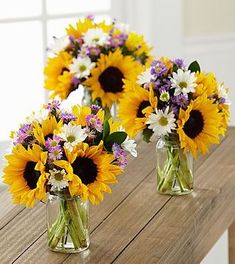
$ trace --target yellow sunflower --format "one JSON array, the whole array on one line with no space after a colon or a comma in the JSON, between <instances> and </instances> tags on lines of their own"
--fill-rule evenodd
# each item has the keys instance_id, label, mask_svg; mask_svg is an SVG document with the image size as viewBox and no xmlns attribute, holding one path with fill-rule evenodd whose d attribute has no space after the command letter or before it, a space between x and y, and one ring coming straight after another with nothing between
<instances>
[{"instance_id":1,"label":"yellow sunflower","mask_svg":"<svg viewBox=\"0 0 235 264\"><path fill-rule=\"evenodd\" d=\"M125 43L125 44L130 51L132 51L137 50L135 52L136 55L138 56L144 53L147 54L149 54L151 52L151 48L147 45L147 43L142 35L140 35L134 32L129 32L128 35L128 37ZM136 49L138 46L139 48L136 50Z\"/></svg>"},{"instance_id":2,"label":"yellow sunflower","mask_svg":"<svg viewBox=\"0 0 235 264\"><path fill-rule=\"evenodd\" d=\"M72 109L73 113L77 118L78 119L74 122L79 125L86 126L87 124L87 123L86 119L87 115L91 114L92 112L91 108L88 106L84 106L75 105ZM104 120L104 116L105 114L103 110L101 108L96 114L96 115L100 120L103 125Z\"/></svg>"},{"instance_id":3,"label":"yellow sunflower","mask_svg":"<svg viewBox=\"0 0 235 264\"><path fill-rule=\"evenodd\" d=\"M63 122L61 119L58 123L57 121L55 117L56 116L49 116L47 119L42 121L41 124L35 123L32 124L34 125L33 132L34 136L37 140L39 144L45 145L45 142L46 138L51 136L61 128L63 124Z\"/></svg>"},{"instance_id":4,"label":"yellow sunflower","mask_svg":"<svg viewBox=\"0 0 235 264\"><path fill-rule=\"evenodd\" d=\"M177 132L179 136L181 147L186 151L191 151L194 157L197 158L197 153L198 149L202 154L208 153L208 148L210 144L219 144L219 139L221 119L221 115L218 111L217 105L215 104L204 95L197 98L196 100L192 101L186 110L180 109L178 124Z\"/></svg>"},{"instance_id":5,"label":"yellow sunflower","mask_svg":"<svg viewBox=\"0 0 235 264\"><path fill-rule=\"evenodd\" d=\"M138 84L130 82L125 82L126 92L123 97L120 101L118 115L121 121L123 126L128 134L132 137L136 136L139 132L146 128L146 122L149 115L153 112L157 105L157 98L155 97L152 89L149 91L139 86Z\"/></svg>"},{"instance_id":6,"label":"yellow sunflower","mask_svg":"<svg viewBox=\"0 0 235 264\"><path fill-rule=\"evenodd\" d=\"M208 73L208 74L204 72L198 72L195 74L197 79L196 82L197 84L196 89L193 95L196 97L203 95L201 94L206 94L208 98L214 94L218 93L218 86L216 78L214 74L212 73Z\"/></svg>"},{"instance_id":7,"label":"yellow sunflower","mask_svg":"<svg viewBox=\"0 0 235 264\"><path fill-rule=\"evenodd\" d=\"M139 62L134 61L132 57L122 55L120 49L117 49L114 53L110 52L109 55L105 55L101 54L100 58L97 63L97 67L91 71L91 77L87 79L84 83L92 93L92 100L95 100L97 98L101 98L103 107L111 107L114 102L119 100L122 96L124 89L123 80L131 80L135 81L138 75L141 71L142 67Z\"/></svg>"},{"instance_id":8,"label":"yellow sunflower","mask_svg":"<svg viewBox=\"0 0 235 264\"><path fill-rule=\"evenodd\" d=\"M3 178L3 182L10 185L10 191L13 197L14 203L24 204L28 207L33 207L36 199L41 200L45 200L46 196L46 181L48 176L45 170L45 165L47 158L47 152L43 152L41 148L37 145L33 145L32 147L27 150L20 144L16 145L11 154L5 156L8 163L4 170L4 174Z\"/></svg>"},{"instance_id":9,"label":"yellow sunflower","mask_svg":"<svg viewBox=\"0 0 235 264\"><path fill-rule=\"evenodd\" d=\"M60 167L65 169L68 174L67 177L69 180L69 191L72 196L77 195L81 196L82 200L86 200L88 197L93 204L99 204L99 202L103 200L103 192L111 193L111 190L108 184L116 182L116 176L120 174L122 171L119 166L112 164L115 158L113 154L108 154L103 151L103 144L102 142L97 146L93 146L89 147L89 145L85 143L78 144L76 148L72 152L66 151L66 156L68 161L62 160L53 162L54 164Z\"/></svg>"},{"instance_id":10,"label":"yellow sunflower","mask_svg":"<svg viewBox=\"0 0 235 264\"><path fill-rule=\"evenodd\" d=\"M230 109L228 104L226 104L220 103L218 106L219 111L221 114L222 115L220 127L220 134L224 136L226 131L227 131L228 126L230 117Z\"/></svg>"},{"instance_id":11,"label":"yellow sunflower","mask_svg":"<svg viewBox=\"0 0 235 264\"><path fill-rule=\"evenodd\" d=\"M104 32L108 32L111 30L112 26L113 25L107 25L104 21L100 23L95 24L92 20L88 18L83 18L85 19L79 19L77 23L76 22L76 27L74 27L70 24L66 31L69 36L72 36L77 39L83 37L81 36L89 30L89 29L96 28L101 28Z\"/></svg>"},{"instance_id":12,"label":"yellow sunflower","mask_svg":"<svg viewBox=\"0 0 235 264\"><path fill-rule=\"evenodd\" d=\"M63 99L67 98L71 90L72 82L73 75L69 73L69 66L72 62L72 57L69 53L65 52L61 52L57 57L51 58L48 59L47 64L44 70L45 78L45 80L44 85L47 90L53 91L52 97L53 95L53 97L57 95L58 95Z\"/></svg>"}]
</instances>

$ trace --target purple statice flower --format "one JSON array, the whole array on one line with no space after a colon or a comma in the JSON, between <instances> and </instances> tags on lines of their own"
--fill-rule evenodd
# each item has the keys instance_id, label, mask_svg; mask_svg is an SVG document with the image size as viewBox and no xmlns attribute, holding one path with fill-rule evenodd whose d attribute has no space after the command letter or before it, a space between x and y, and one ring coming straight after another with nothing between
<instances>
[{"instance_id":1,"label":"purple statice flower","mask_svg":"<svg viewBox=\"0 0 235 264\"><path fill-rule=\"evenodd\" d=\"M78 84L80 84L80 80L78 78L74 76L72 79L72 83L75 88L76 86L77 88Z\"/></svg>"},{"instance_id":2,"label":"purple statice flower","mask_svg":"<svg viewBox=\"0 0 235 264\"><path fill-rule=\"evenodd\" d=\"M183 60L178 58L178 59L173 60L172 63L179 67L180 68L185 68L185 64Z\"/></svg>"},{"instance_id":3,"label":"purple statice flower","mask_svg":"<svg viewBox=\"0 0 235 264\"><path fill-rule=\"evenodd\" d=\"M116 35L118 36L114 36L108 41L110 42L110 46L115 48L118 47L122 46L124 42L124 39L121 38L120 35Z\"/></svg>"},{"instance_id":4,"label":"purple statice flower","mask_svg":"<svg viewBox=\"0 0 235 264\"><path fill-rule=\"evenodd\" d=\"M221 97L219 100L219 102L223 104L226 103L226 98Z\"/></svg>"},{"instance_id":5,"label":"purple statice flower","mask_svg":"<svg viewBox=\"0 0 235 264\"><path fill-rule=\"evenodd\" d=\"M48 155L49 161L54 162L52 161L59 160L63 157L63 153L62 149L57 147L57 148L52 149L49 153Z\"/></svg>"},{"instance_id":6,"label":"purple statice flower","mask_svg":"<svg viewBox=\"0 0 235 264\"><path fill-rule=\"evenodd\" d=\"M86 18L91 20L92 21L93 21L95 17L94 16L93 14L90 14L86 16Z\"/></svg>"},{"instance_id":7,"label":"purple statice flower","mask_svg":"<svg viewBox=\"0 0 235 264\"><path fill-rule=\"evenodd\" d=\"M102 108L98 105L92 104L91 107L92 112L95 114Z\"/></svg>"},{"instance_id":8,"label":"purple statice flower","mask_svg":"<svg viewBox=\"0 0 235 264\"><path fill-rule=\"evenodd\" d=\"M173 114L174 112L175 117L178 117L179 111L180 108L178 106L174 105L172 107Z\"/></svg>"},{"instance_id":9,"label":"purple statice flower","mask_svg":"<svg viewBox=\"0 0 235 264\"><path fill-rule=\"evenodd\" d=\"M165 79L161 80L161 84L159 85L158 90L161 92L165 91L169 91L171 86L171 83L169 79L163 78Z\"/></svg>"},{"instance_id":10,"label":"purple statice flower","mask_svg":"<svg viewBox=\"0 0 235 264\"><path fill-rule=\"evenodd\" d=\"M126 41L128 38L128 34L126 33L122 33L118 36L124 41Z\"/></svg>"},{"instance_id":11,"label":"purple statice flower","mask_svg":"<svg viewBox=\"0 0 235 264\"><path fill-rule=\"evenodd\" d=\"M121 146L116 143L114 143L112 147L112 150L115 157L116 161L121 168L122 169L124 169L126 165L127 167L128 162L127 159L127 155L125 151L121 148Z\"/></svg>"},{"instance_id":12,"label":"purple statice flower","mask_svg":"<svg viewBox=\"0 0 235 264\"><path fill-rule=\"evenodd\" d=\"M66 112L62 112L60 115L60 119L62 119L64 124L67 124L71 121L75 121L77 118L74 114Z\"/></svg>"},{"instance_id":13,"label":"purple statice flower","mask_svg":"<svg viewBox=\"0 0 235 264\"><path fill-rule=\"evenodd\" d=\"M61 144L62 139L57 135L54 135L53 138L48 138L47 137L45 145L48 150L48 156L50 161L54 161L62 158L63 154L63 152Z\"/></svg>"},{"instance_id":14,"label":"purple statice flower","mask_svg":"<svg viewBox=\"0 0 235 264\"><path fill-rule=\"evenodd\" d=\"M85 56L89 56L89 52L90 54L88 46L84 46L84 44L78 52L78 56L81 57Z\"/></svg>"},{"instance_id":15,"label":"purple statice flower","mask_svg":"<svg viewBox=\"0 0 235 264\"><path fill-rule=\"evenodd\" d=\"M100 52L101 54L101 49L98 47L89 47L88 50L88 54L86 55L91 56L99 56Z\"/></svg>"},{"instance_id":16,"label":"purple statice flower","mask_svg":"<svg viewBox=\"0 0 235 264\"><path fill-rule=\"evenodd\" d=\"M166 74L167 72L167 68L165 63L161 61L157 60L156 60L152 62L151 67L151 74L155 77L160 77Z\"/></svg>"},{"instance_id":17,"label":"purple statice flower","mask_svg":"<svg viewBox=\"0 0 235 264\"><path fill-rule=\"evenodd\" d=\"M95 131L89 128L90 127L85 127L85 132L87 136L86 140L89 141L87 142L94 140L92 139L96 138Z\"/></svg>"},{"instance_id":18,"label":"purple statice flower","mask_svg":"<svg viewBox=\"0 0 235 264\"><path fill-rule=\"evenodd\" d=\"M62 139L57 135L53 135L53 138L48 137L46 140L45 145L49 152L55 148L59 148L57 147L61 148L61 145L60 144Z\"/></svg>"},{"instance_id":19,"label":"purple statice flower","mask_svg":"<svg viewBox=\"0 0 235 264\"><path fill-rule=\"evenodd\" d=\"M179 94L181 95L173 96L171 99L172 103L177 105L178 106L182 108L184 108L189 104L188 95L186 94Z\"/></svg>"},{"instance_id":20,"label":"purple statice flower","mask_svg":"<svg viewBox=\"0 0 235 264\"><path fill-rule=\"evenodd\" d=\"M32 124L23 124L20 128L13 142L14 145L28 143L33 136Z\"/></svg>"},{"instance_id":21,"label":"purple statice flower","mask_svg":"<svg viewBox=\"0 0 235 264\"><path fill-rule=\"evenodd\" d=\"M61 102L58 100L53 100L49 102L48 103L45 107L47 109L51 111L58 110L60 109Z\"/></svg>"},{"instance_id":22,"label":"purple statice flower","mask_svg":"<svg viewBox=\"0 0 235 264\"><path fill-rule=\"evenodd\" d=\"M102 132L103 129L101 121L97 116L93 114L90 114L86 116L86 121L89 127L90 127L97 130L98 132Z\"/></svg>"}]
</instances>

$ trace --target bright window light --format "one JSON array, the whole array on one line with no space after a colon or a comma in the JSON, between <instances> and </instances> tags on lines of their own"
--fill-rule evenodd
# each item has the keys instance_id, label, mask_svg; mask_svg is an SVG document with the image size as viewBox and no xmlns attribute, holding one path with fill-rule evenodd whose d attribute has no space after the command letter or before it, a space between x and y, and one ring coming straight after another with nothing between
<instances>
[{"instance_id":1,"label":"bright window light","mask_svg":"<svg viewBox=\"0 0 235 264\"><path fill-rule=\"evenodd\" d=\"M47 10L49 14L58 14L65 13L63 14L76 13L93 13L99 11L107 11L110 9L111 5L111 0L101 0L103 1L95 0L65 0L67 1L61 0L47 0Z\"/></svg>"},{"instance_id":2,"label":"bright window light","mask_svg":"<svg viewBox=\"0 0 235 264\"><path fill-rule=\"evenodd\" d=\"M44 92L42 88L43 77L42 42L42 30L41 23L37 21L33 22L27 22L4 24L0 24L0 28L1 36L6 36L1 43L0 55L1 61L0 65L1 79L1 85L0 108L2 129L0 129L0 140L5 140L9 138L10 131L17 127L23 120L25 116L29 115L32 111L43 103L44 99Z\"/></svg>"},{"instance_id":3,"label":"bright window light","mask_svg":"<svg viewBox=\"0 0 235 264\"><path fill-rule=\"evenodd\" d=\"M42 2L41 0L5 0L7 1L1 0L0 3L0 19L16 18L21 17L31 17L36 16L41 14L41 10Z\"/></svg>"}]
</instances>

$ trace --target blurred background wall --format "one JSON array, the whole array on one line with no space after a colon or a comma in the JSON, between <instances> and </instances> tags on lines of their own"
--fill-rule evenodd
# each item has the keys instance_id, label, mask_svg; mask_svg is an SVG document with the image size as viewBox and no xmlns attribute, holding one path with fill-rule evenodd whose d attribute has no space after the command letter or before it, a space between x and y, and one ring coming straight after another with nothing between
<instances>
[{"instance_id":1,"label":"blurred background wall","mask_svg":"<svg viewBox=\"0 0 235 264\"><path fill-rule=\"evenodd\" d=\"M230 88L231 112L231 125L235 127L235 105L233 102L235 99L235 90L233 77L235 73L235 0L175 0L121 0L113 0L112 10L113 16L130 24L131 28L143 33L148 41L154 46L154 53L158 56L183 57L188 62L193 60L197 60L205 71L213 71L216 75L219 82L224 82L226 86Z\"/></svg>"}]
</instances>

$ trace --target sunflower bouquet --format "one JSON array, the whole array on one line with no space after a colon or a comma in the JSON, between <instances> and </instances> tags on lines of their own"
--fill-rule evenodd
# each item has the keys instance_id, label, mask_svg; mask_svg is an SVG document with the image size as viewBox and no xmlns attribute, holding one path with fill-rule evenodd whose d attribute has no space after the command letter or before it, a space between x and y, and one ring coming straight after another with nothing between
<instances>
[{"instance_id":1,"label":"sunflower bouquet","mask_svg":"<svg viewBox=\"0 0 235 264\"><path fill-rule=\"evenodd\" d=\"M198 63L194 61L187 67L182 59L171 60L167 58L161 58L158 60L153 61L150 67L138 76L138 81L134 83L130 81L125 82L126 92L119 105L119 117L123 122L123 126L131 136L135 136L140 132L144 140L148 142L155 138L159 139L157 145L157 188L159 192L170 194L184 194L192 191L193 187L193 178L192 157L197 158L198 151L202 154L209 152L209 145L219 143L220 136L225 134L228 125L229 117L229 111L228 90L223 83L219 85L214 74L201 71Z\"/></svg>"},{"instance_id":2,"label":"sunflower bouquet","mask_svg":"<svg viewBox=\"0 0 235 264\"><path fill-rule=\"evenodd\" d=\"M108 121L104 117L104 112L98 105L85 106L81 107L77 105L72 107L69 111L61 110L60 101L52 100L37 113L33 113L20 127L18 131L12 133L13 144L11 153L5 156L8 163L4 169L4 182L9 185L15 203L22 204L32 208L36 200L45 201L48 193L60 198L55 219L48 229L48 245L52 250L65 251L68 240L72 241L69 246L71 252L88 247L87 230L87 214L86 207L82 204L89 200L93 204L99 204L103 199L103 192L112 193L109 184L117 182L116 176L121 174L127 164L127 152L137 156L134 140L130 140L118 123L114 122L111 117Z\"/></svg>"},{"instance_id":3,"label":"sunflower bouquet","mask_svg":"<svg viewBox=\"0 0 235 264\"><path fill-rule=\"evenodd\" d=\"M147 64L150 60L150 48L147 44L142 36L134 32L129 32L127 25L118 25L115 21L109 25L104 22L95 23L92 17L89 16L78 21L75 26L70 25L66 30L66 35L61 38L54 38L54 42L48 49L51 55L48 59L44 70L45 78L45 88L52 92L52 97L59 96L62 100L68 98L73 98L77 96L77 93L83 86L84 90L84 104L91 104L91 102L98 104L104 108L110 109L114 102L118 102L122 96L124 91L123 80L135 80L137 76L142 70L142 66Z\"/></svg>"}]
</instances>

